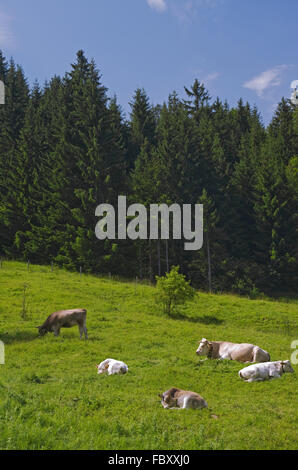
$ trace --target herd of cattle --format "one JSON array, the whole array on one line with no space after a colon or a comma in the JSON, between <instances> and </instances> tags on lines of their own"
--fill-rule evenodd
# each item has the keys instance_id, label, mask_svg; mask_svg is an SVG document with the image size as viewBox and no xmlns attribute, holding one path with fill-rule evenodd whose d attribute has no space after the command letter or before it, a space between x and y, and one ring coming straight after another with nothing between
<instances>
[{"instance_id":1,"label":"herd of cattle","mask_svg":"<svg viewBox=\"0 0 298 470\"><path fill-rule=\"evenodd\" d=\"M195 354L202 356L207 356L207 359L225 359L234 360L245 363L256 363L243 368L238 372L239 376L247 382L260 381L281 377L284 372L294 372L289 360L270 362L270 356L268 352L255 345L247 343L235 343L223 341L209 341L203 337ZM61 328L67 328L78 325L81 340L83 333L88 340L86 324L86 319L87 313L86 309L71 309L69 310L62 310L52 313L45 321L42 325L37 327L41 336L49 332L53 332L55 336L58 336ZM207 407L207 403L198 393L179 389L173 387L160 395L162 404L164 408L193 408L195 409ZM123 362L109 358L96 365L99 374L107 372L108 375L117 374L125 374L128 370L128 366Z\"/></svg>"}]
</instances>

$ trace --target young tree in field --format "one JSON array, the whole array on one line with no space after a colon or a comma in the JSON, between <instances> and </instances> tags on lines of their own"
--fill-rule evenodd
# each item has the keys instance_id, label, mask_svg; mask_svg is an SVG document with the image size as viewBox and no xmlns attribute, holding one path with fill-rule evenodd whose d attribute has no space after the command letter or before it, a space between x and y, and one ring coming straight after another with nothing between
<instances>
[{"instance_id":1,"label":"young tree in field","mask_svg":"<svg viewBox=\"0 0 298 470\"><path fill-rule=\"evenodd\" d=\"M156 286L156 301L162 306L164 313L170 315L176 310L179 305L184 305L188 301L193 299L195 294L195 290L191 287L189 281L186 281L185 276L179 273L179 266L174 266L169 273L167 273L162 277L156 276L157 283Z\"/></svg>"}]
</instances>

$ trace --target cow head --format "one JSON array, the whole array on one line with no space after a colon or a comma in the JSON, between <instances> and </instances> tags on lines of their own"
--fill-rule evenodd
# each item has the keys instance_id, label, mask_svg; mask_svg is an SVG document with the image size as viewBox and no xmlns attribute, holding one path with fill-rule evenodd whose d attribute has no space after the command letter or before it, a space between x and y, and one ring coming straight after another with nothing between
<instances>
[{"instance_id":1,"label":"cow head","mask_svg":"<svg viewBox=\"0 0 298 470\"><path fill-rule=\"evenodd\" d=\"M197 355L208 355L209 352L212 346L212 343L206 340L208 339L205 338L201 338L203 339L199 342L199 346L196 352Z\"/></svg>"},{"instance_id":2,"label":"cow head","mask_svg":"<svg viewBox=\"0 0 298 470\"><path fill-rule=\"evenodd\" d=\"M109 365L109 361L103 361L103 362L97 365L96 363L96 365L98 372L98 374L103 374L108 369Z\"/></svg>"},{"instance_id":3,"label":"cow head","mask_svg":"<svg viewBox=\"0 0 298 470\"><path fill-rule=\"evenodd\" d=\"M287 361L281 361L281 364L283 372L289 372L293 373L294 371L294 369L293 369L289 360L285 360Z\"/></svg>"},{"instance_id":4,"label":"cow head","mask_svg":"<svg viewBox=\"0 0 298 470\"><path fill-rule=\"evenodd\" d=\"M44 327L41 325L42 326L38 326L37 328L39 332L39 335L42 336L44 336L47 332L48 334L48 330Z\"/></svg>"},{"instance_id":5,"label":"cow head","mask_svg":"<svg viewBox=\"0 0 298 470\"><path fill-rule=\"evenodd\" d=\"M166 409L169 408L176 406L177 402L176 398L175 400L175 395L177 391L180 391L176 388L171 388L171 389L163 393L164 394L159 394L159 396L162 400L161 401L162 406Z\"/></svg>"}]
</instances>

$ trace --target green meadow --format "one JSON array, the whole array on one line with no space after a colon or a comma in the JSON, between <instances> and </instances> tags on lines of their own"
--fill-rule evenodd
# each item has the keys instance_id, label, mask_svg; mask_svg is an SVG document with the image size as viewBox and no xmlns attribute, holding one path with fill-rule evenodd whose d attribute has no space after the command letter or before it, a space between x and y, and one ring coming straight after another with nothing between
<instances>
[{"instance_id":1,"label":"green meadow","mask_svg":"<svg viewBox=\"0 0 298 470\"><path fill-rule=\"evenodd\" d=\"M173 319L161 314L154 300L154 287L145 284L67 272L57 268L31 265L28 271L26 263L4 262L0 271L0 339L5 345L5 364L0 365L0 449L111 449L115 450L134 449L174 450L207 449L297 449L297 365L293 364L294 374L284 374L281 379L264 382L246 383L239 380L238 371L245 365L232 361L202 360L195 353L200 338L254 343L271 353L271 360L290 359L292 354L291 343L298 338L298 302L285 300L273 301L269 299L251 300L231 295L214 295L198 292L195 299L180 310ZM89 340L80 340L77 327L61 330L60 338L49 334L41 339L36 328L55 310L86 307ZM173 386L196 391L206 399L209 408L201 410L163 410L158 395ZM129 372L122 376L97 375L95 364L109 357L122 360L128 364Z\"/></svg>"}]
</instances>

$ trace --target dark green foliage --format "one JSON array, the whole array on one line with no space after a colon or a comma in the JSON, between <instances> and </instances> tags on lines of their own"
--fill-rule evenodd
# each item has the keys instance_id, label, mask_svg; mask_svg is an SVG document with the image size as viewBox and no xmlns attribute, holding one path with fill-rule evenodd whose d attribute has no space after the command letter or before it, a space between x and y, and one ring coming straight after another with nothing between
<instances>
[{"instance_id":1,"label":"dark green foliage","mask_svg":"<svg viewBox=\"0 0 298 470\"><path fill-rule=\"evenodd\" d=\"M254 298L259 292L292 294L297 286L298 260L297 236L298 110L288 100L282 99L269 126L265 130L257 110L240 99L234 109L216 98L213 102L203 84L196 79L191 87L185 87L185 100L173 92L165 103L152 106L144 89L137 89L132 99L130 117L126 121L116 98L109 98L94 61L89 61L80 50L70 71L63 78L54 77L42 88L36 83L30 91L21 67L6 59L0 50L0 80L5 82L6 102L0 108L0 255L42 263L54 262L70 269L151 279L169 272L170 266L178 265L195 286L212 291L234 291ZM184 251L184 240L162 240L97 240L94 231L97 220L95 210L99 203L110 203L117 209L118 195L126 195L128 203L143 203L148 210L151 203L204 204L204 246L198 252Z\"/></svg>"},{"instance_id":2,"label":"dark green foliage","mask_svg":"<svg viewBox=\"0 0 298 470\"><path fill-rule=\"evenodd\" d=\"M149 102L149 98L144 89L137 89L133 98L133 100L130 104L131 110L129 151L128 158L128 163L130 168L133 168L136 159L146 138L151 145L155 142L156 112Z\"/></svg>"},{"instance_id":3,"label":"dark green foliage","mask_svg":"<svg viewBox=\"0 0 298 470\"><path fill-rule=\"evenodd\" d=\"M0 105L0 254L4 254L10 251L10 247L14 246L15 234L19 227L20 218L22 218L22 212L20 213L16 207L16 202L20 197L18 185L15 182L15 175L19 169L17 153L18 153L18 144L21 132L24 125L26 112L29 100L29 89L21 67L15 65L12 58L8 67L2 53L0 54L0 73L5 85L5 105Z\"/></svg>"}]
</instances>

